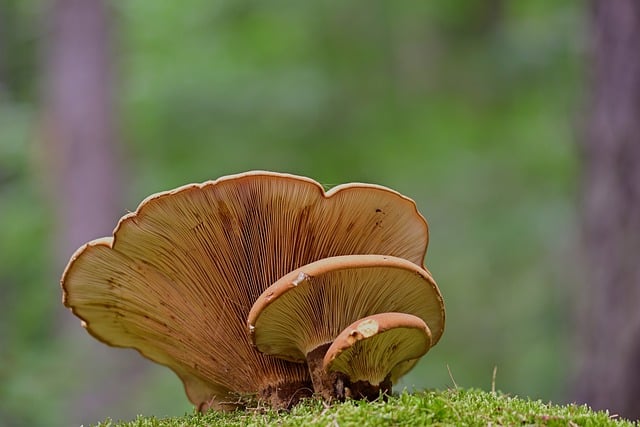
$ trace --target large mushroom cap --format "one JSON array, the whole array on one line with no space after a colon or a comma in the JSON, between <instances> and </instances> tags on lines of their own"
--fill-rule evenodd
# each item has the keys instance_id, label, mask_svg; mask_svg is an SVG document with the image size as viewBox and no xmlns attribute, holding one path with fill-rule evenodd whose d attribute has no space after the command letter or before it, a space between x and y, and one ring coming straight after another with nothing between
<instances>
[{"instance_id":1,"label":"large mushroom cap","mask_svg":"<svg viewBox=\"0 0 640 427\"><path fill-rule=\"evenodd\" d=\"M343 330L336 338L325 354L323 366L326 371L338 371L346 374L352 383L359 382L365 382L374 386L379 386L385 379L394 381L405 372L406 362L418 359L426 353L431 346L431 332L423 320L413 315L402 313L381 313L358 320Z\"/></svg>"},{"instance_id":2,"label":"large mushroom cap","mask_svg":"<svg viewBox=\"0 0 640 427\"><path fill-rule=\"evenodd\" d=\"M309 381L305 367L264 356L252 348L245 332L245 319L254 301L269 285L296 268L326 257L351 254L382 253L402 257L418 265L422 264L428 240L427 225L411 200L387 188L364 184L341 185L325 193L321 185L310 179L291 175L259 171L229 176L200 184L192 184L150 196L136 210L120 219L112 238L99 239L83 246L73 255L62 277L63 301L83 322L90 334L109 345L135 348L143 355L174 370L183 381L190 400L199 407L226 408L230 392L251 393L279 387L284 381L302 386Z\"/></svg>"},{"instance_id":3,"label":"large mushroom cap","mask_svg":"<svg viewBox=\"0 0 640 427\"><path fill-rule=\"evenodd\" d=\"M324 344L331 343L340 332L354 321L373 314L391 312L401 312L417 316L428 325L433 335L433 344L437 343L444 330L444 305L439 289L427 271L404 259L383 255L349 255L323 259L301 267L284 276L264 291L253 306L247 320L252 341L260 351L291 361L303 362L311 351Z\"/></svg>"}]
</instances>

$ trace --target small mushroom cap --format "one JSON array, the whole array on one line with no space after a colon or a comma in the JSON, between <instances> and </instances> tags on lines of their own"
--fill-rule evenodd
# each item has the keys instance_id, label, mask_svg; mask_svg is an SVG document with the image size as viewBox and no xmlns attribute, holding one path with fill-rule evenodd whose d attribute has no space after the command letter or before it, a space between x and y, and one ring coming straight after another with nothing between
<instances>
[{"instance_id":1,"label":"small mushroom cap","mask_svg":"<svg viewBox=\"0 0 640 427\"><path fill-rule=\"evenodd\" d=\"M303 366L264 356L253 348L245 331L248 312L258 296L271 284L291 270L325 257L355 253L390 253L421 265L428 241L428 227L413 201L390 189L370 184L344 184L325 192L320 184L309 178L271 172L253 171L199 184L191 184L147 197L134 212L127 214L119 222L112 236L89 242L73 254L61 279L64 304L77 316L90 334L109 345L134 348L146 357L175 371L183 381L190 400L199 407L226 408L230 392L253 393L264 387L277 387L282 380L304 383L310 376Z\"/></svg>"},{"instance_id":2,"label":"small mushroom cap","mask_svg":"<svg viewBox=\"0 0 640 427\"><path fill-rule=\"evenodd\" d=\"M398 312L412 314L423 320L433 332L433 345L439 340L444 328L444 305L439 289L427 271L404 259L383 255L350 255L327 258L301 267L284 276L264 291L253 306L248 317L248 328L252 341L260 351L289 361L303 362L310 351L333 340L343 329L358 319L377 313Z\"/></svg>"},{"instance_id":3,"label":"small mushroom cap","mask_svg":"<svg viewBox=\"0 0 640 427\"><path fill-rule=\"evenodd\" d=\"M347 375L352 382L366 381L373 385L377 385L390 375L392 382L406 372L407 361L414 361L424 355L431 346L431 332L423 320L413 315L402 313L381 313L358 320L343 330L336 338L325 354L323 366L326 371L338 371Z\"/></svg>"}]
</instances>

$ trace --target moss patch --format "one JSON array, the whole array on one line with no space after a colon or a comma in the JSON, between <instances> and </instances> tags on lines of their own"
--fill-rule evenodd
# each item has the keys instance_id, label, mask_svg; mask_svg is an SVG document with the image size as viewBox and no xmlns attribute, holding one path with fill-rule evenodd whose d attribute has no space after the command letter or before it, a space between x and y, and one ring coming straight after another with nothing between
<instances>
[{"instance_id":1,"label":"moss patch","mask_svg":"<svg viewBox=\"0 0 640 427\"><path fill-rule=\"evenodd\" d=\"M570 405L563 406L518 398L499 393L492 393L476 390L449 390L414 393L405 392L390 398L385 402L348 401L340 404L327 405L318 400L306 400L288 412L280 412L260 408L229 413L188 414L182 417L161 419L140 416L136 420L127 422L115 422L107 420L97 425L100 427L162 427L259 426L275 425L296 427L319 426L371 426L476 425L532 425L557 426L637 426L637 424L622 420L606 412L594 412L586 406Z\"/></svg>"}]
</instances>

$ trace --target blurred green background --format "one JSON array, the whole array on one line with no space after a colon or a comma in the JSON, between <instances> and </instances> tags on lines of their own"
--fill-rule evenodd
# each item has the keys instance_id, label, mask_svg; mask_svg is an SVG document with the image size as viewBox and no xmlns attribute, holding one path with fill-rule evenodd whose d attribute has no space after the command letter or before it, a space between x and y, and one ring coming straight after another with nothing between
<instances>
[{"instance_id":1,"label":"blurred green background","mask_svg":"<svg viewBox=\"0 0 640 427\"><path fill-rule=\"evenodd\" d=\"M432 229L426 262L445 296L448 320L444 338L397 387L452 388L448 365L458 386L490 389L493 369L497 366L496 387L508 393L561 402L566 400L566 387L572 367L570 327L576 258L578 158L575 142L582 101L584 49L584 3L577 1L449 1L445 2L385 1L269 1L233 0L176 2L124 0L111 2L117 51L114 60L118 84L116 95L121 141L121 214L134 209L147 194L246 170L263 169L307 175L328 186L356 180L386 185L414 199ZM134 351L109 348L94 341L60 303L59 277L69 256L55 246L51 205L58 197L45 186L37 141L42 69L39 65L45 4L36 0L1 0L2 77L0 89L0 425L33 426L88 424L108 416L128 419L138 413L163 416L191 411L178 380L170 371L142 360Z\"/></svg>"}]
</instances>

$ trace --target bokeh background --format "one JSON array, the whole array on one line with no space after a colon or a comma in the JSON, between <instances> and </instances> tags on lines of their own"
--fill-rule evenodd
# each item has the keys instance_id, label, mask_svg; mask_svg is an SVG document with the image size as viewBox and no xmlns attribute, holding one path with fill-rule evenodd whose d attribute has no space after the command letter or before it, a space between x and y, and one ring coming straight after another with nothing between
<instances>
[{"instance_id":1,"label":"bokeh background","mask_svg":"<svg viewBox=\"0 0 640 427\"><path fill-rule=\"evenodd\" d=\"M579 223L580 138L585 100L588 7L581 1L275 1L234 0L174 2L123 0L109 2L0 0L0 425L37 426L90 424L106 418L129 419L138 414L168 416L191 411L177 376L127 350L109 348L92 339L61 303L59 277L72 251L87 240L110 234L118 219L151 193L255 168L302 174L329 186L354 180L386 185L414 199L432 229L426 263L441 287L447 306L447 330L442 340L396 388L477 387L490 390L495 366L495 386L506 393L562 403L572 401L570 386L575 367L573 328L580 284ZM82 3L103 5L90 13ZM65 128L65 121L78 124L79 130Z\"/></svg>"}]
</instances>

